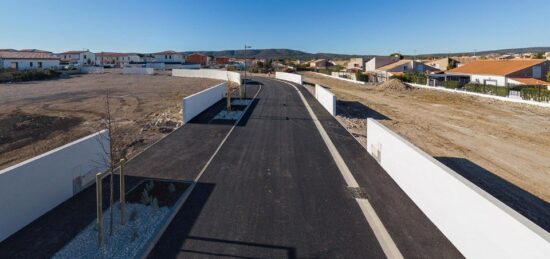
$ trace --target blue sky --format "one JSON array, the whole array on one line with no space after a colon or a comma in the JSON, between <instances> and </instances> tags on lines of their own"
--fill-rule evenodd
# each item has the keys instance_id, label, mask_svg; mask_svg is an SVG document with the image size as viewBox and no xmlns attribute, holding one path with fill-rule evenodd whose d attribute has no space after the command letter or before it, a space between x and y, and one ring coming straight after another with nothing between
<instances>
[{"instance_id":1,"label":"blue sky","mask_svg":"<svg viewBox=\"0 0 550 259\"><path fill-rule=\"evenodd\" d=\"M361 1L357 0L338 1L318 0L218 0L142 1L118 0L114 1L98 0L89 1L41 0L0 0L0 48L34 48L50 50L56 52L87 48L93 51L152 52L171 49L178 51L239 49L246 43L255 48L287 48L313 52L325 52L349 54L386 54L398 51L409 54L418 53L451 52L523 47L550 46L550 0L464 0L460 1L442 0Z\"/></svg>"}]
</instances>

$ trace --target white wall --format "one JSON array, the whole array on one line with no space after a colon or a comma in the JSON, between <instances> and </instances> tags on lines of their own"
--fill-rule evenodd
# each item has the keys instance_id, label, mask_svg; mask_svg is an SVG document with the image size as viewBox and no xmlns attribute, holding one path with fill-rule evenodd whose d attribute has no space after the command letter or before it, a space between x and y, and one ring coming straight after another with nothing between
<instances>
[{"instance_id":1,"label":"white wall","mask_svg":"<svg viewBox=\"0 0 550 259\"><path fill-rule=\"evenodd\" d=\"M95 181L95 174L108 168L101 162L105 156L102 146L108 147L108 135L106 130L88 136L8 168L0 170L0 241L1 241L66 200L87 185Z\"/></svg>"},{"instance_id":2,"label":"white wall","mask_svg":"<svg viewBox=\"0 0 550 259\"><path fill-rule=\"evenodd\" d=\"M289 73L281 72L276 72L276 78L279 79L288 81L300 84L302 84L302 76L298 74Z\"/></svg>"},{"instance_id":3,"label":"white wall","mask_svg":"<svg viewBox=\"0 0 550 259\"><path fill-rule=\"evenodd\" d=\"M336 114L336 97L333 93L321 86L317 84L315 86L315 97L321 104L331 115L335 116Z\"/></svg>"},{"instance_id":4,"label":"white wall","mask_svg":"<svg viewBox=\"0 0 550 259\"><path fill-rule=\"evenodd\" d=\"M214 104L224 98L226 91L226 83L222 83L194 94L184 98L182 105L182 109L183 123L186 123L202 112L207 109Z\"/></svg>"},{"instance_id":5,"label":"white wall","mask_svg":"<svg viewBox=\"0 0 550 259\"><path fill-rule=\"evenodd\" d=\"M482 75L471 75L471 82L474 83L485 84L483 83L487 80L492 80L496 81L496 85L501 86L506 86L507 81L505 77L504 76L500 76ZM488 81L487 84L487 85L491 85Z\"/></svg>"},{"instance_id":6,"label":"white wall","mask_svg":"<svg viewBox=\"0 0 550 259\"><path fill-rule=\"evenodd\" d=\"M236 83L240 85L241 83L241 76L239 73L222 70L214 69L172 69L172 76L184 77L207 78L216 79L225 81L229 80Z\"/></svg>"},{"instance_id":7,"label":"white wall","mask_svg":"<svg viewBox=\"0 0 550 259\"><path fill-rule=\"evenodd\" d=\"M93 74L97 74L104 73L104 68L102 67L86 66L84 66L80 68L80 70L82 73Z\"/></svg>"},{"instance_id":8,"label":"white wall","mask_svg":"<svg viewBox=\"0 0 550 259\"><path fill-rule=\"evenodd\" d=\"M373 119L368 119L367 128L367 151L376 158L385 170L401 188L416 204L423 212L442 232L466 258L547 258L550 253L550 234L450 169L382 125Z\"/></svg>"},{"instance_id":9,"label":"white wall","mask_svg":"<svg viewBox=\"0 0 550 259\"><path fill-rule=\"evenodd\" d=\"M123 70L123 74L132 74L149 75L153 75L154 73L154 69L152 68L134 67L124 67Z\"/></svg>"},{"instance_id":10,"label":"white wall","mask_svg":"<svg viewBox=\"0 0 550 259\"><path fill-rule=\"evenodd\" d=\"M59 65L59 60L52 60L46 59L42 60L38 59L1 59L2 63L3 63L1 67L6 68L11 68L11 63L13 62L17 62L18 64L18 70L36 69L40 69L38 67L38 62L42 62L42 69L52 68L56 69ZM31 61L33 64L32 68L30 65Z\"/></svg>"},{"instance_id":11,"label":"white wall","mask_svg":"<svg viewBox=\"0 0 550 259\"><path fill-rule=\"evenodd\" d=\"M145 67L150 68L162 70L164 70L166 67L165 63L158 63L154 62L156 63L147 63L146 62Z\"/></svg>"},{"instance_id":12,"label":"white wall","mask_svg":"<svg viewBox=\"0 0 550 259\"><path fill-rule=\"evenodd\" d=\"M336 79L353 83L360 84L365 84L365 82L361 81L359 81L351 79L344 78L337 76L337 75L339 72L332 72L332 75L329 75L321 73L314 72L312 72L323 76L330 77ZM351 76L355 77L354 73L353 75L352 73ZM336 73L336 75L334 74Z\"/></svg>"}]
</instances>

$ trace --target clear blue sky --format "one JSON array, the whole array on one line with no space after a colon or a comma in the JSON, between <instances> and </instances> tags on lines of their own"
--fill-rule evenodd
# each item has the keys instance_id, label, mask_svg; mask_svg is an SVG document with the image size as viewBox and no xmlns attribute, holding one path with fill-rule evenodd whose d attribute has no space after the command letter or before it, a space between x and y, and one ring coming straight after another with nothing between
<instances>
[{"instance_id":1,"label":"clear blue sky","mask_svg":"<svg viewBox=\"0 0 550 259\"><path fill-rule=\"evenodd\" d=\"M0 48L37 48L57 52L87 48L93 51L152 52L171 49L178 51L239 49L246 43L255 48L287 48L313 52L325 52L349 54L386 54L397 51L412 54L415 49L419 53L450 52L522 47L550 46L550 0L425 0L376 1L358 0L337 1L323 0L181 0L165 1L95 0L85 1L69 0L0 0Z\"/></svg>"}]
</instances>

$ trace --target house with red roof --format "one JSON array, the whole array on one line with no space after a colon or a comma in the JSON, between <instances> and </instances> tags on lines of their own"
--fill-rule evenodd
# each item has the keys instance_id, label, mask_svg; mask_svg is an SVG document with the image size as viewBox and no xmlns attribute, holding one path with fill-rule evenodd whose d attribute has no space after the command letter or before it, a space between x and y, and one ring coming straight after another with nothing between
<instances>
[{"instance_id":1,"label":"house with red roof","mask_svg":"<svg viewBox=\"0 0 550 259\"><path fill-rule=\"evenodd\" d=\"M59 58L48 52L24 51L16 51L10 50L8 51L0 51L0 68L10 68L18 70L37 69L45 69L52 68L54 69L58 67L60 63Z\"/></svg>"}]
</instances>

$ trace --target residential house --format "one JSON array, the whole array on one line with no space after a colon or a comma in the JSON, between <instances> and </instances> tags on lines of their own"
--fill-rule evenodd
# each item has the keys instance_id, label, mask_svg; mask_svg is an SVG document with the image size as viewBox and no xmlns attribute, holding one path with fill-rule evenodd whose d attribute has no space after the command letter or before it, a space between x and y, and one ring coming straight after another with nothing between
<instances>
[{"instance_id":1,"label":"residential house","mask_svg":"<svg viewBox=\"0 0 550 259\"><path fill-rule=\"evenodd\" d=\"M170 64L179 63L184 63L185 61L183 54L170 50L166 51L164 51L152 54L154 58L155 62L172 63Z\"/></svg>"},{"instance_id":2,"label":"residential house","mask_svg":"<svg viewBox=\"0 0 550 259\"><path fill-rule=\"evenodd\" d=\"M318 59L309 62L309 67L319 69L324 69L333 65L334 64L330 62L325 59Z\"/></svg>"},{"instance_id":3,"label":"residential house","mask_svg":"<svg viewBox=\"0 0 550 259\"><path fill-rule=\"evenodd\" d=\"M365 67L365 72L374 72L379 68L396 62L399 61L399 57L387 56L378 56L380 57L375 57L366 62Z\"/></svg>"},{"instance_id":4,"label":"residential house","mask_svg":"<svg viewBox=\"0 0 550 259\"><path fill-rule=\"evenodd\" d=\"M46 52L37 52L15 51L0 51L0 68L12 68L17 70L38 69L45 69L50 68L54 69L58 67L60 62L58 57L50 53Z\"/></svg>"},{"instance_id":5,"label":"residential house","mask_svg":"<svg viewBox=\"0 0 550 259\"><path fill-rule=\"evenodd\" d=\"M230 60L229 59L228 57L215 57L214 60L214 64L219 65L224 65L228 64Z\"/></svg>"},{"instance_id":6,"label":"residential house","mask_svg":"<svg viewBox=\"0 0 550 259\"><path fill-rule=\"evenodd\" d=\"M458 67L460 63L456 60L452 58L443 58L441 59L426 61L423 63L429 66L437 69L441 71L446 71L446 70Z\"/></svg>"},{"instance_id":7,"label":"residential house","mask_svg":"<svg viewBox=\"0 0 550 259\"><path fill-rule=\"evenodd\" d=\"M356 71L363 70L365 64L363 58L350 58L349 62L347 64L347 68L348 70L352 70Z\"/></svg>"},{"instance_id":8,"label":"residential house","mask_svg":"<svg viewBox=\"0 0 550 259\"><path fill-rule=\"evenodd\" d=\"M469 82L488 85L505 86L515 85L536 84L546 85L545 76L550 70L550 61L545 59L514 59L512 60L479 60L448 71L444 74L447 76L458 76L467 77Z\"/></svg>"},{"instance_id":9,"label":"residential house","mask_svg":"<svg viewBox=\"0 0 550 259\"><path fill-rule=\"evenodd\" d=\"M87 50L82 50L84 51L69 51L58 54L56 55L60 58L60 62L64 64L75 65L80 66L91 65L95 65L95 54Z\"/></svg>"},{"instance_id":10,"label":"residential house","mask_svg":"<svg viewBox=\"0 0 550 259\"><path fill-rule=\"evenodd\" d=\"M403 73L408 72L414 72L427 73L439 71L439 70L423 63L422 62L405 59L398 61L376 69L377 72L383 73L389 76Z\"/></svg>"},{"instance_id":11,"label":"residential house","mask_svg":"<svg viewBox=\"0 0 550 259\"><path fill-rule=\"evenodd\" d=\"M125 65L130 63L130 55L126 53L104 52L100 52L102 53L96 53L95 56L96 64L99 65L106 67L122 67Z\"/></svg>"},{"instance_id":12,"label":"residential house","mask_svg":"<svg viewBox=\"0 0 550 259\"><path fill-rule=\"evenodd\" d=\"M185 59L186 62L192 64L199 64L202 66L208 66L210 63L210 58L209 56L198 53L194 53L192 54L187 56Z\"/></svg>"}]
</instances>

